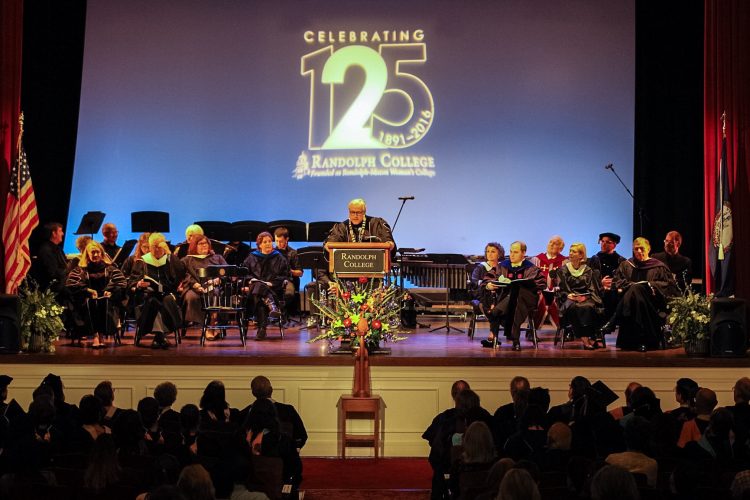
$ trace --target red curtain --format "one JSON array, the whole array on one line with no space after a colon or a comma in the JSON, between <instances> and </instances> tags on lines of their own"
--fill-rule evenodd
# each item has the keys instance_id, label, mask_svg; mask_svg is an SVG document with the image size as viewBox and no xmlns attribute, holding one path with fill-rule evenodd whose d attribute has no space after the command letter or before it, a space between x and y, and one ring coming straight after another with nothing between
<instances>
[{"instance_id":1,"label":"red curtain","mask_svg":"<svg viewBox=\"0 0 750 500\"><path fill-rule=\"evenodd\" d=\"M727 162L730 199L733 215L733 230L734 240L732 253L735 293L737 297L750 298L750 210L750 182L748 178L748 156L750 145L750 2L743 0L705 0L704 67L704 225L706 245L712 245L713 211L722 140L722 113L726 112ZM707 291L714 291L710 270L707 250L706 273Z\"/></svg>"},{"instance_id":2,"label":"red curtain","mask_svg":"<svg viewBox=\"0 0 750 500\"><path fill-rule=\"evenodd\" d=\"M19 131L18 118L20 111L22 55L23 11L23 0L1 0L0 5L0 78L0 148L2 152L2 165L0 165L0 221L4 220L5 203L7 196L9 184L9 173L11 164L16 152L16 141ZM0 274L0 289L4 289L4 269ZM0 268L4 261L2 253L0 253Z\"/></svg>"}]
</instances>

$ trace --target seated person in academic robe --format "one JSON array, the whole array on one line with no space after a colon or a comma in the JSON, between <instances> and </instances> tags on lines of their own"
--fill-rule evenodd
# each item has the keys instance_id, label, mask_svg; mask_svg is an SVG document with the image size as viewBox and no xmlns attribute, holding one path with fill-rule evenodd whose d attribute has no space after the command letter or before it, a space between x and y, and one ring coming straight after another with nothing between
<instances>
[{"instance_id":1,"label":"seated person in academic robe","mask_svg":"<svg viewBox=\"0 0 750 500\"><path fill-rule=\"evenodd\" d=\"M609 318L613 315L619 299L618 290L612 286L614 275L620 263L626 260L623 256L619 254L615 251L616 247L621 241L621 237L617 234L609 232L599 234L599 241L601 249L597 254L589 258L588 264L594 271L598 271L600 282L600 295L602 298L605 310L605 317Z\"/></svg>"},{"instance_id":2,"label":"seated person in academic robe","mask_svg":"<svg viewBox=\"0 0 750 500\"><path fill-rule=\"evenodd\" d=\"M303 274L303 270L300 264L296 249L289 246L289 232L287 228L283 227L275 228L274 235L276 250L280 252L288 261L290 270L290 278L285 285L284 292L285 300L289 309L292 306L297 292L300 286L300 278Z\"/></svg>"},{"instance_id":3,"label":"seated person in academic robe","mask_svg":"<svg viewBox=\"0 0 750 500\"><path fill-rule=\"evenodd\" d=\"M661 329L664 323L667 299L679 294L679 290L671 273L664 263L650 257L650 244L647 239L640 237L633 241L633 257L621 263L615 275L614 287L623 294L613 316L601 329L602 334L611 333L616 326L620 327L617 342L618 348L643 351L659 347L661 336Z\"/></svg>"},{"instance_id":4,"label":"seated person in academic robe","mask_svg":"<svg viewBox=\"0 0 750 500\"><path fill-rule=\"evenodd\" d=\"M251 247L245 243L239 240L228 241L224 249L223 255L228 265L234 265L241 266L251 251Z\"/></svg>"},{"instance_id":5,"label":"seated person in academic robe","mask_svg":"<svg viewBox=\"0 0 750 500\"><path fill-rule=\"evenodd\" d=\"M127 287L127 280L119 269L111 264L111 260L99 243L90 240L83 252L77 267L70 272L66 282L66 286L70 292L74 304L75 338L93 337L92 347L97 348L103 346L102 336L113 335L119 326L119 306L123 298L123 294Z\"/></svg>"},{"instance_id":6,"label":"seated person in academic robe","mask_svg":"<svg viewBox=\"0 0 750 500\"><path fill-rule=\"evenodd\" d=\"M491 273L487 274L481 286L484 290L484 295L495 291L494 304L488 304L487 317L490 322L490 334L488 339L481 342L483 347L493 347L500 324L504 325L505 335L513 341L513 350L520 351L520 326L527 319L529 314L537 305L539 292L545 288L546 282L538 267L525 259L526 249L526 243L519 241L511 243L509 259L499 263L497 267L499 274L493 277ZM519 283L512 284L515 280Z\"/></svg>"},{"instance_id":7,"label":"seated person in academic robe","mask_svg":"<svg viewBox=\"0 0 750 500\"><path fill-rule=\"evenodd\" d=\"M541 296L540 296L534 321L537 328L541 327L542 322L547 314L556 327L560 324L558 306L554 299L554 290L555 284L553 279L555 270L561 267L566 259L562 252L565 246L564 240L558 235L554 235L549 240L546 251L538 254L531 260L540 270L546 281L547 285Z\"/></svg>"},{"instance_id":8,"label":"seated person in academic robe","mask_svg":"<svg viewBox=\"0 0 750 500\"><path fill-rule=\"evenodd\" d=\"M288 262L282 254L273 248L273 236L268 232L261 232L256 239L257 250L251 252L243 264L248 270L249 275L248 292L253 299L253 307L257 324L256 341L265 339L268 316L279 318L280 314L277 302L283 295L284 285L290 275Z\"/></svg>"},{"instance_id":9,"label":"seated person in academic robe","mask_svg":"<svg viewBox=\"0 0 750 500\"><path fill-rule=\"evenodd\" d=\"M149 239L150 252L142 256L141 260L136 261L129 281L129 286L136 294L136 303L143 303L138 320L138 327L141 336L151 333L156 334L152 347L168 348L169 344L164 334L171 333L182 325L182 318L180 309L176 299L177 287L184 277L184 266L180 260L170 254L164 235L160 233L152 233Z\"/></svg>"},{"instance_id":10,"label":"seated person in academic robe","mask_svg":"<svg viewBox=\"0 0 750 500\"><path fill-rule=\"evenodd\" d=\"M674 276L679 288L684 291L690 286L692 279L692 263L691 259L679 253L679 249L682 243L682 237L680 233L676 231L671 231L667 233L664 242L664 252L653 253L652 257L665 263Z\"/></svg>"},{"instance_id":11,"label":"seated person in academic robe","mask_svg":"<svg viewBox=\"0 0 750 500\"><path fill-rule=\"evenodd\" d=\"M204 315L202 308L202 297L207 291L206 279L199 278L199 270L214 265L227 265L222 255L214 253L209 239L203 235L198 235L192 239L188 253L182 260L185 270L185 276L178 289L183 299L184 321L188 323L203 323ZM207 332L207 338L212 339Z\"/></svg>"},{"instance_id":12,"label":"seated person in academic robe","mask_svg":"<svg viewBox=\"0 0 750 500\"><path fill-rule=\"evenodd\" d=\"M505 259L505 252L503 246L496 242L488 242L485 247L485 261L477 263L473 269L470 278L470 292L473 298L474 313L487 315L494 305L496 301L497 292L493 290L488 290L483 284L490 280L495 280L500 274L499 267L499 263ZM499 331L499 322L491 322L490 327L491 332L496 338Z\"/></svg>"},{"instance_id":13,"label":"seated person in academic robe","mask_svg":"<svg viewBox=\"0 0 750 500\"><path fill-rule=\"evenodd\" d=\"M569 261L556 271L556 280L559 288L557 294L560 305L560 312L564 322L572 327L574 335L582 341L584 349L596 349L599 344L592 338L596 338L601 320L602 302L599 292L599 283L598 276L586 263L586 246L582 243L574 243L570 248Z\"/></svg>"},{"instance_id":14,"label":"seated person in academic robe","mask_svg":"<svg viewBox=\"0 0 750 500\"><path fill-rule=\"evenodd\" d=\"M116 242L119 232L114 223L109 222L102 225L102 234L104 238L101 244L106 253L113 262L117 254L121 247Z\"/></svg>"}]
</instances>

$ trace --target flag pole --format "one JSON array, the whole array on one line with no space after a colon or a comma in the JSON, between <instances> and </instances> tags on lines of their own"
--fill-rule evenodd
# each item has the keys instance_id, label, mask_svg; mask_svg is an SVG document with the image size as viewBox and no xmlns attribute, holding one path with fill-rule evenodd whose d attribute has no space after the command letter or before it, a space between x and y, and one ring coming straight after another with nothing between
<instances>
[{"instance_id":1,"label":"flag pole","mask_svg":"<svg viewBox=\"0 0 750 500\"><path fill-rule=\"evenodd\" d=\"M720 213L720 228L718 252L717 260L725 260L723 241L724 229L724 221L723 212L724 208L723 204L724 200L723 183L723 178L724 172L721 164L724 159L724 151L726 147L726 111L724 110L721 116L722 126L722 150L720 153L719 173Z\"/></svg>"}]
</instances>

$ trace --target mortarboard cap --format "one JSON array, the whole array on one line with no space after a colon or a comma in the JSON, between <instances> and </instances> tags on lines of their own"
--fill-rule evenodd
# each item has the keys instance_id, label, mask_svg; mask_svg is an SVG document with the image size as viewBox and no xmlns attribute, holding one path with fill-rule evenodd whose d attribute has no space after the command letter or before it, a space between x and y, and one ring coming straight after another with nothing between
<instances>
[{"instance_id":1,"label":"mortarboard cap","mask_svg":"<svg viewBox=\"0 0 750 500\"><path fill-rule=\"evenodd\" d=\"M589 400L598 404L603 408L606 408L620 397L601 381L597 381L585 390Z\"/></svg>"},{"instance_id":2,"label":"mortarboard cap","mask_svg":"<svg viewBox=\"0 0 750 500\"><path fill-rule=\"evenodd\" d=\"M12 382L13 378L7 375L0 375L0 387L6 387Z\"/></svg>"},{"instance_id":3,"label":"mortarboard cap","mask_svg":"<svg viewBox=\"0 0 750 500\"><path fill-rule=\"evenodd\" d=\"M602 238L606 237L612 240L615 244L619 244L621 240L621 238L618 234L610 232L605 232L600 234L599 235L599 240L604 239Z\"/></svg>"}]
</instances>

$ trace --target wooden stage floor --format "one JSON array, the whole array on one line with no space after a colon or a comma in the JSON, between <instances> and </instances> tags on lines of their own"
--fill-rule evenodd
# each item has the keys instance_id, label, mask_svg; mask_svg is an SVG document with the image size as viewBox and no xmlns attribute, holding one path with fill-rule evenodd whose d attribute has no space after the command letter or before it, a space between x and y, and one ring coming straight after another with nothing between
<instances>
[{"instance_id":1,"label":"wooden stage floor","mask_svg":"<svg viewBox=\"0 0 750 500\"><path fill-rule=\"evenodd\" d=\"M427 329L407 330L408 341L385 345L392 350L390 355L374 355L370 357L372 366L482 366L651 367L747 368L750 364L749 358L693 358L687 356L681 347L644 353L620 351L615 346L615 334L607 338L607 348L594 351L585 351L577 341L567 343L564 349L553 345L554 331L552 326L547 325L538 332L540 340L538 350L528 341L522 341L522 352L513 352L508 341L496 350L482 348L479 341L487 335L487 323L478 323L475 338L472 342L465 333L439 331L430 333ZM0 363L38 364L213 365L280 365L347 366L352 363L350 355L330 354L327 342L308 343L317 333L316 329L309 330L304 327L287 327L282 341L276 327L268 329L268 340L254 341L254 328L249 331L247 345L243 348L236 331L230 331L226 339L206 343L202 348L199 343L200 329L190 328L181 345L164 350L150 348L152 337L147 336L140 347L134 346L132 329L124 338L122 345L96 349L71 345L68 339L58 341L55 354L24 354L0 357ZM466 331L466 323L452 320L451 325ZM432 328L441 325L443 318L432 318Z\"/></svg>"}]
</instances>

